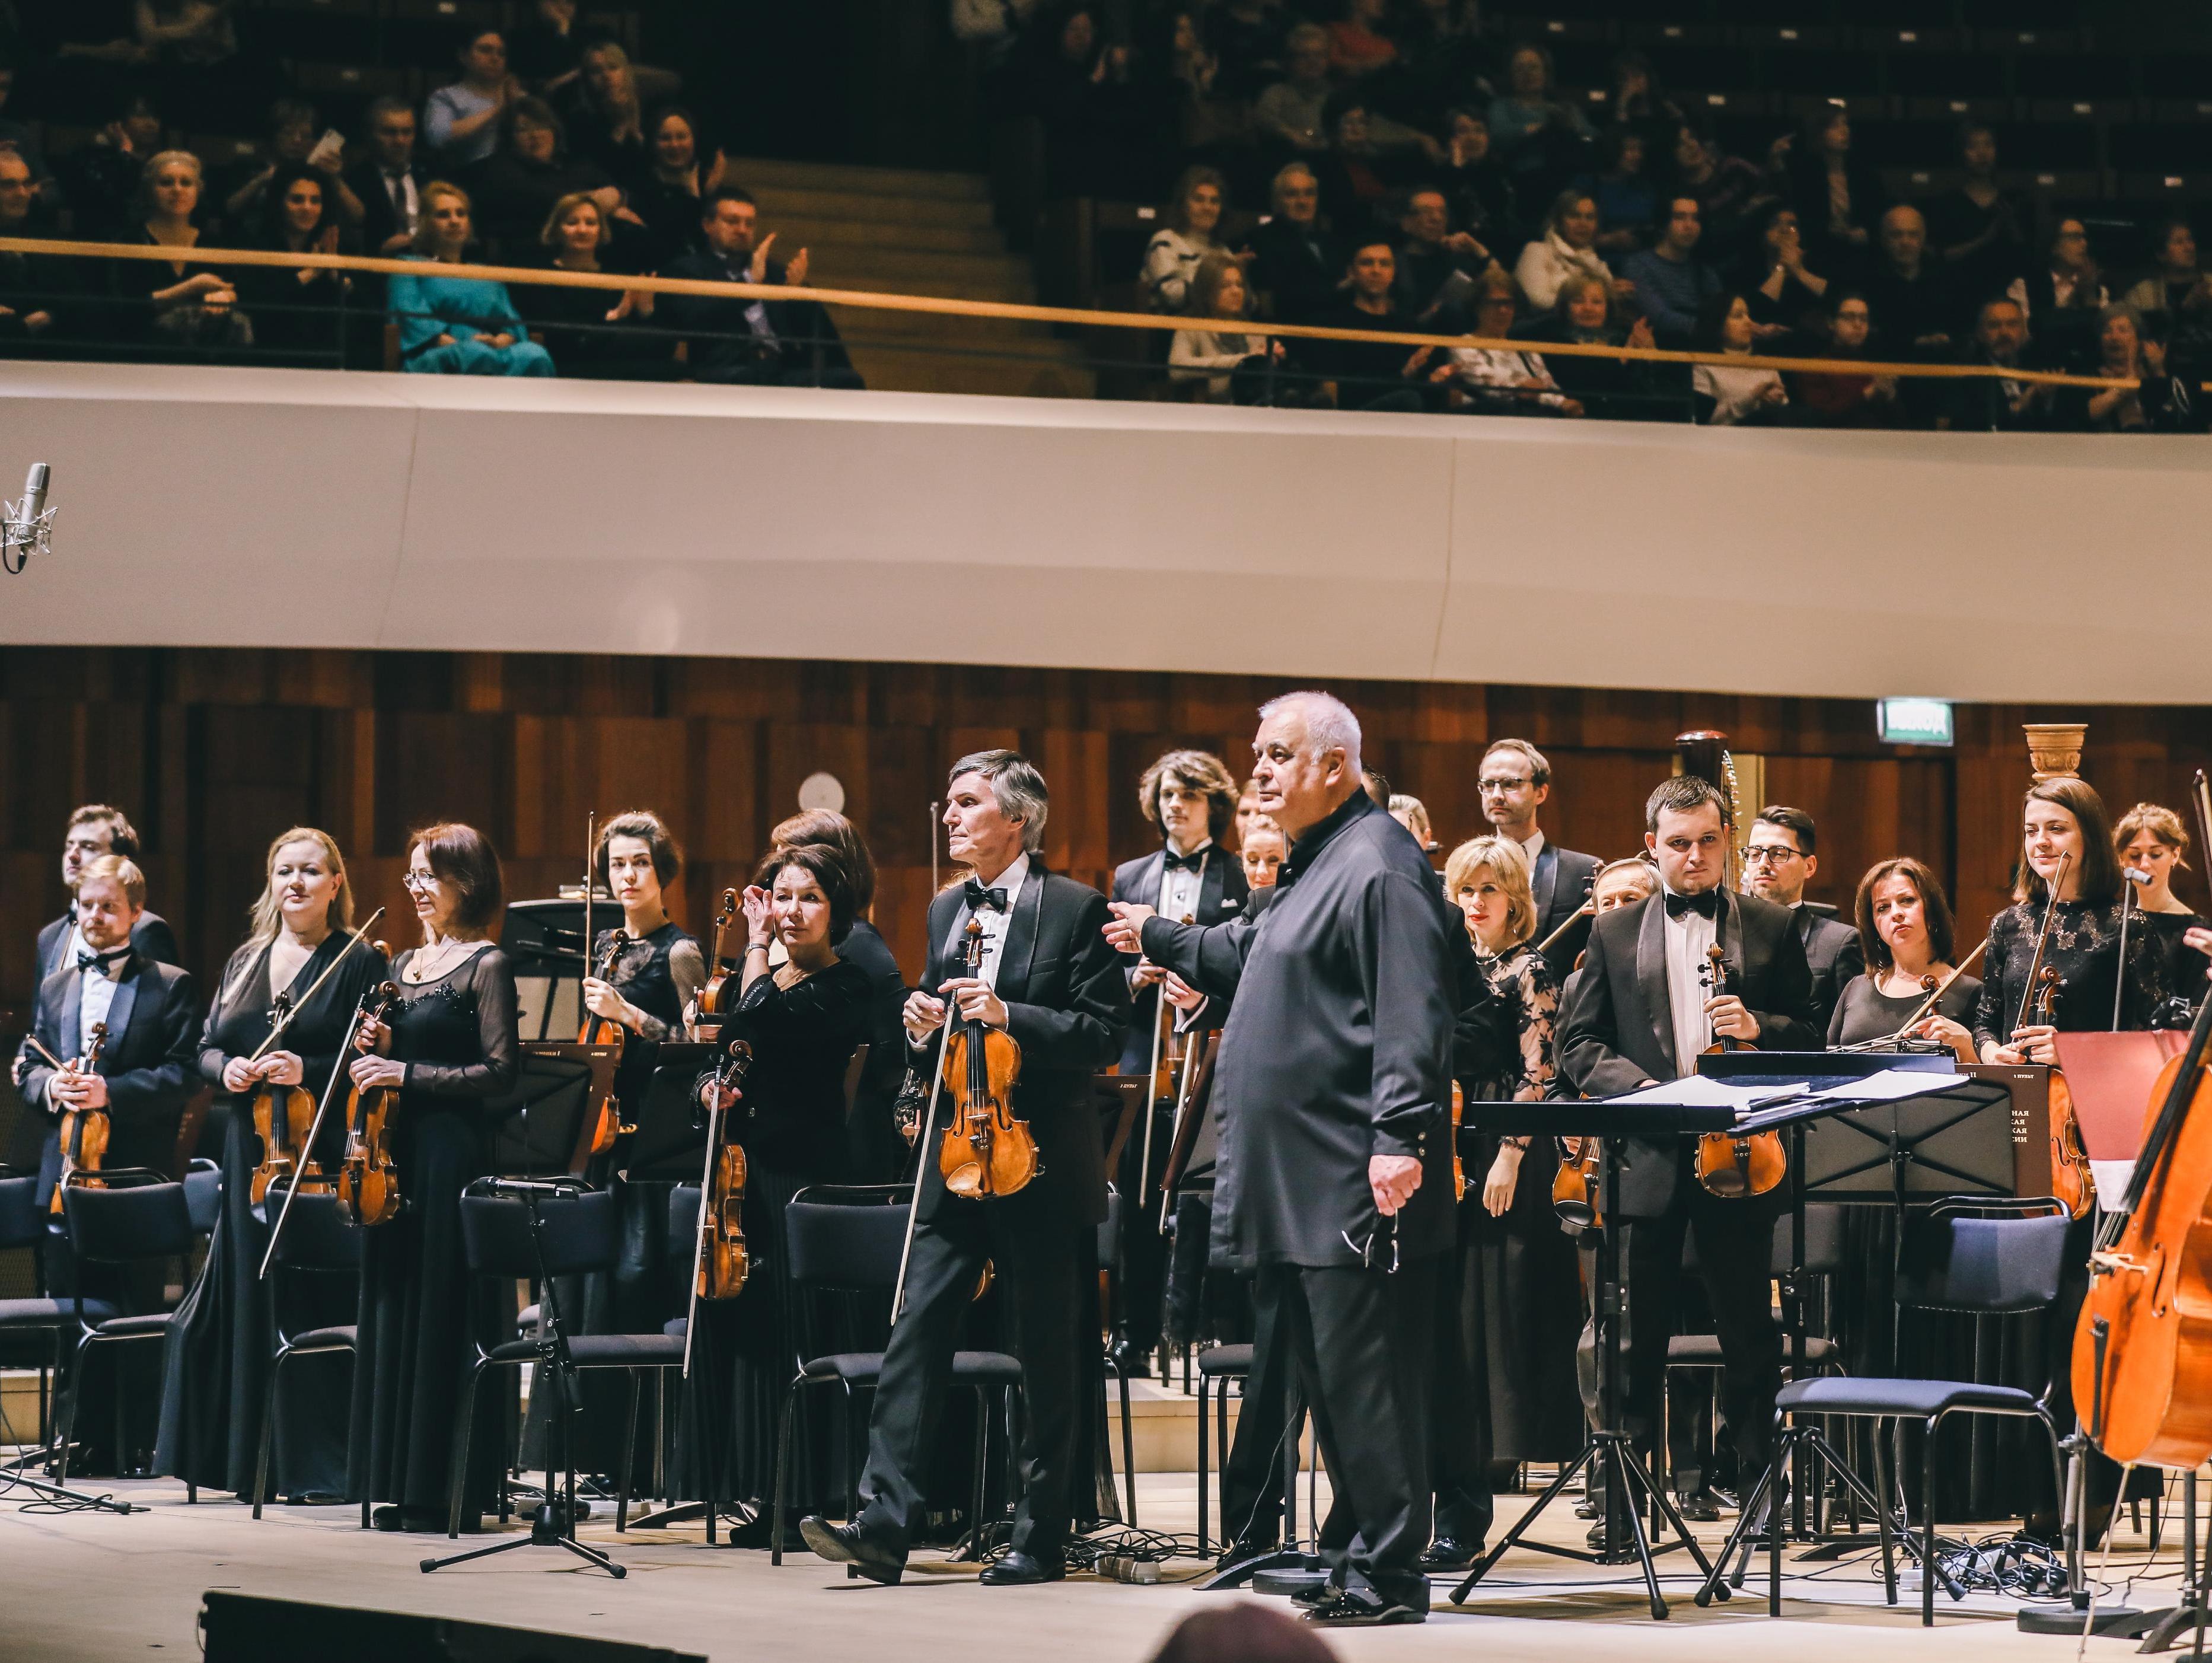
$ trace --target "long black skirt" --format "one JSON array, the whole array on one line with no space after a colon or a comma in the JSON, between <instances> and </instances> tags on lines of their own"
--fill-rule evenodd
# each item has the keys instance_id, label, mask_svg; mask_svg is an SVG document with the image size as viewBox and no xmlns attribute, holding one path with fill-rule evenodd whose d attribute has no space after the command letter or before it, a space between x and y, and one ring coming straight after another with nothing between
<instances>
[{"instance_id":1,"label":"long black skirt","mask_svg":"<svg viewBox=\"0 0 2212 1663\"><path fill-rule=\"evenodd\" d=\"M1558 1162L1555 1142L1547 1136L1534 1139L1521 1164L1512 1203L1504 1215L1493 1217L1481 1206L1480 1190L1497 1140L1469 1140L1482 1154L1466 1167L1467 1196L1462 1204L1464 1265L1461 1312L1462 1331L1486 1358L1493 1460L1518 1462L1571 1460L1583 1447L1584 1423L1576 1376L1576 1353L1583 1320L1578 1265L1573 1239L1563 1230L1551 1204L1551 1186Z\"/></svg>"}]
</instances>

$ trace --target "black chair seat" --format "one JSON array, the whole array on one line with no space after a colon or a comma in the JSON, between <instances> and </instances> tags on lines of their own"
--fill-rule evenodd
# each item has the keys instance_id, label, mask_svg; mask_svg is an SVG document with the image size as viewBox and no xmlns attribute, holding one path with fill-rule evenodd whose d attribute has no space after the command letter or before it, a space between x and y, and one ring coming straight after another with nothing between
<instances>
[{"instance_id":1,"label":"black chair seat","mask_svg":"<svg viewBox=\"0 0 2212 1663\"><path fill-rule=\"evenodd\" d=\"M1018 1360L1010 1355L991 1351L962 1350L955 1352L952 1377L957 1384L1019 1384L1021 1370ZM880 1351L828 1355L806 1361L803 1370L810 1379L839 1379L851 1385L872 1385L879 1377L884 1356Z\"/></svg>"},{"instance_id":2,"label":"black chair seat","mask_svg":"<svg viewBox=\"0 0 2212 1663\"><path fill-rule=\"evenodd\" d=\"M1196 1367L1200 1374L1211 1377L1240 1377L1249 1375L1253 1367L1255 1347L1249 1343L1212 1345L1200 1351L1196 1359Z\"/></svg>"},{"instance_id":3,"label":"black chair seat","mask_svg":"<svg viewBox=\"0 0 2212 1663\"><path fill-rule=\"evenodd\" d=\"M688 1336L689 1320L688 1317L673 1319L664 1324L662 1331L664 1335L679 1340L684 1339Z\"/></svg>"},{"instance_id":4,"label":"black chair seat","mask_svg":"<svg viewBox=\"0 0 2212 1663\"><path fill-rule=\"evenodd\" d=\"M1708 1335L1676 1335L1670 1339L1668 1355L1668 1365L1722 1367L1724 1361L1718 1336ZM1838 1348L1832 1341L1817 1336L1808 1336L1804 1344L1808 1366L1825 1364L1837 1356ZM1785 1337L1783 1354L1785 1367L1790 1360L1790 1348Z\"/></svg>"},{"instance_id":5,"label":"black chair seat","mask_svg":"<svg viewBox=\"0 0 2212 1663\"><path fill-rule=\"evenodd\" d=\"M292 1337L291 1349L297 1353L354 1348L357 1340L357 1327L354 1325L339 1325L307 1331Z\"/></svg>"},{"instance_id":6,"label":"black chair seat","mask_svg":"<svg viewBox=\"0 0 2212 1663\"><path fill-rule=\"evenodd\" d=\"M1778 1408L1784 1411L1926 1417L1954 1410L2029 1416L2038 1412L2037 1398L2026 1391L2003 1386L1952 1380L1838 1377L1791 1382L1778 1396Z\"/></svg>"},{"instance_id":7,"label":"black chair seat","mask_svg":"<svg viewBox=\"0 0 2212 1663\"><path fill-rule=\"evenodd\" d=\"M42 1298L0 1299L0 1328L13 1326L44 1327L75 1321L76 1303L72 1301ZM109 1320L118 1314L112 1304L88 1298L82 1302L85 1316L95 1323Z\"/></svg>"},{"instance_id":8,"label":"black chair seat","mask_svg":"<svg viewBox=\"0 0 2212 1663\"><path fill-rule=\"evenodd\" d=\"M153 1314L115 1317L98 1323L92 1331L100 1339L125 1339L163 1334L172 1324L172 1313L157 1313Z\"/></svg>"},{"instance_id":9,"label":"black chair seat","mask_svg":"<svg viewBox=\"0 0 2212 1663\"><path fill-rule=\"evenodd\" d=\"M681 1362L684 1343L664 1334L646 1335L594 1335L573 1337L568 1344L571 1360L577 1368L651 1367ZM516 1339L489 1349L486 1361L495 1363L513 1363L533 1361L539 1355L536 1339Z\"/></svg>"}]
</instances>

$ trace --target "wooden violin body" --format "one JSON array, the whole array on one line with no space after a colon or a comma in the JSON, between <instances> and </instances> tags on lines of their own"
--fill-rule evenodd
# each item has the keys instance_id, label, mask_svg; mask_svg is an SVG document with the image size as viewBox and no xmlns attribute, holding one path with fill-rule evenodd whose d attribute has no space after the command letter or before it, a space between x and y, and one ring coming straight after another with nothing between
<instances>
[{"instance_id":1,"label":"wooden violin body","mask_svg":"<svg viewBox=\"0 0 2212 1663\"><path fill-rule=\"evenodd\" d=\"M1721 1198L1738 1198L1767 1194L1779 1185L1787 1173L1787 1154L1780 1131L1771 1130L1750 1133L1711 1132L1699 1135L1695 1154L1695 1173L1699 1185L1710 1193ZM1729 990L1724 950L1717 943L1708 948L1710 986L1716 998ZM1708 1055L1754 1048L1733 1039L1723 1038L1706 1051Z\"/></svg>"},{"instance_id":2,"label":"wooden violin body","mask_svg":"<svg viewBox=\"0 0 2212 1663\"><path fill-rule=\"evenodd\" d=\"M1603 1222L1601 1203L1602 1142L1598 1137L1584 1136L1558 1138L1559 1162L1552 1184L1552 1200L1555 1214L1564 1225L1577 1228L1598 1228Z\"/></svg>"},{"instance_id":3,"label":"wooden violin body","mask_svg":"<svg viewBox=\"0 0 2212 1663\"><path fill-rule=\"evenodd\" d=\"M710 1117L708 1163L702 1186L696 1278L696 1297L706 1302L733 1299L744 1288L750 1267L741 1221L747 1173L745 1151L729 1132L728 1104L737 1096L751 1060L750 1047L743 1040L732 1041L724 1062L711 1077L717 1088Z\"/></svg>"},{"instance_id":4,"label":"wooden violin body","mask_svg":"<svg viewBox=\"0 0 2212 1663\"><path fill-rule=\"evenodd\" d=\"M719 1022L734 1009L740 990L738 974L726 966L722 957L725 937L740 906L738 891L732 887L725 889L715 922L711 956L708 962L709 978L696 997L696 1012L702 1019L710 1018Z\"/></svg>"},{"instance_id":5,"label":"wooden violin body","mask_svg":"<svg viewBox=\"0 0 2212 1663\"><path fill-rule=\"evenodd\" d=\"M1461 1083L1455 1079L1453 1082L1450 1112L1452 1179L1455 1203L1464 1200L1468 1185L1461 1145L1461 1136L1464 1115L1464 1092Z\"/></svg>"},{"instance_id":6,"label":"wooden violin body","mask_svg":"<svg viewBox=\"0 0 2212 1663\"><path fill-rule=\"evenodd\" d=\"M611 1091L603 1097L596 1108L590 1148L592 1156L604 1155L613 1148L618 1132L628 1129L621 1124L619 1102ZM628 1037L628 1030L614 1020L587 1013L578 1034L579 1044L623 1046ZM599 980L611 981L613 970L628 937L618 929L611 935L607 947L596 969Z\"/></svg>"},{"instance_id":7,"label":"wooden violin body","mask_svg":"<svg viewBox=\"0 0 2212 1663\"><path fill-rule=\"evenodd\" d=\"M1011 1106L1021 1065L1021 1047L1010 1033L974 1020L949 1029L942 1067L951 1118L938 1149L940 1175L949 1193L969 1198L1001 1197L1017 1192L1030 1182L1038 1169L1038 1154L1033 1134ZM980 923L971 917L967 927L966 959L970 976L981 975L982 933Z\"/></svg>"},{"instance_id":8,"label":"wooden violin body","mask_svg":"<svg viewBox=\"0 0 2212 1663\"><path fill-rule=\"evenodd\" d=\"M2066 1205L2072 1218L2086 1216L2095 1200L2095 1185L2070 1093L2063 1072L2054 1066L2048 1078L2048 1118L2051 1195ZM2055 967L2043 966L2029 1002L2029 1018L2038 1024L2054 1025L2056 999L2062 983Z\"/></svg>"},{"instance_id":9,"label":"wooden violin body","mask_svg":"<svg viewBox=\"0 0 2212 1663\"><path fill-rule=\"evenodd\" d=\"M278 1178L307 1191L326 1190L331 1181L314 1161L309 1147L316 1110L315 1099L301 1085L284 1086L264 1081L254 1093L250 1104L251 1121L260 1145L260 1159L249 1179L250 1202L258 1204ZM285 996L279 994L276 1001L276 1027L279 1032L288 1023L290 1006Z\"/></svg>"},{"instance_id":10,"label":"wooden violin body","mask_svg":"<svg viewBox=\"0 0 2212 1663\"><path fill-rule=\"evenodd\" d=\"M2212 1455L2212 1074L2204 1067L2209 1000L2183 1055L2168 1061L2148 1097L2145 1145L2123 1206L2125 1222L2116 1240L2093 1254L2091 1284L2079 1319L2071 1361L2075 1402L2095 1447L2114 1460L2191 1471Z\"/></svg>"},{"instance_id":11,"label":"wooden violin body","mask_svg":"<svg viewBox=\"0 0 2212 1663\"><path fill-rule=\"evenodd\" d=\"M400 1211L403 1201L392 1147L392 1118L399 1094L395 1087L375 1087L364 1091L356 1085L349 1088L346 1118L346 1142L336 1182L339 1215L364 1227L385 1224ZM400 997L397 984L387 981L377 989L366 1011L370 1019L382 1023Z\"/></svg>"},{"instance_id":12,"label":"wooden violin body","mask_svg":"<svg viewBox=\"0 0 2212 1663\"><path fill-rule=\"evenodd\" d=\"M112 1124L106 1111L97 1109L68 1109L62 1115L58 1133L61 1160L58 1177L49 1207L52 1214L58 1216L64 1213L64 1190L73 1174L97 1173L104 1163ZM72 1070L80 1074L96 1072L108 1033L106 1022L94 1024L84 1058Z\"/></svg>"}]
</instances>

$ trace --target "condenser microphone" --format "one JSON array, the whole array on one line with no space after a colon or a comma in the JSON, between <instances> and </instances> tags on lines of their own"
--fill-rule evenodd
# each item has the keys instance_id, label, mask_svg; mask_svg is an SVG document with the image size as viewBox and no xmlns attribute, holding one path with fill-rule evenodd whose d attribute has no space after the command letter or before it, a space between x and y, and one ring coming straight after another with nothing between
<instances>
[{"instance_id":1,"label":"condenser microphone","mask_svg":"<svg viewBox=\"0 0 2212 1663\"><path fill-rule=\"evenodd\" d=\"M2128 881L2142 887L2149 887L2154 881L2149 874L2142 868L2132 867L2124 867L2122 873Z\"/></svg>"},{"instance_id":2,"label":"condenser microphone","mask_svg":"<svg viewBox=\"0 0 2212 1663\"><path fill-rule=\"evenodd\" d=\"M19 517L27 521L35 522L43 512L51 476L50 464L34 461L29 467Z\"/></svg>"},{"instance_id":3,"label":"condenser microphone","mask_svg":"<svg viewBox=\"0 0 2212 1663\"><path fill-rule=\"evenodd\" d=\"M31 554L50 552L52 510L45 506L51 478L50 465L42 461L31 464L20 503L0 505L0 566L11 575L22 572Z\"/></svg>"}]
</instances>

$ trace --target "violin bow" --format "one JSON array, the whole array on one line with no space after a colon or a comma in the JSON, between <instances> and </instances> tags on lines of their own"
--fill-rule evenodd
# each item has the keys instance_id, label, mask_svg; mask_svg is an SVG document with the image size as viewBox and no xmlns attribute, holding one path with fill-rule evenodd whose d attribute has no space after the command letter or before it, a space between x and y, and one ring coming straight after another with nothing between
<instances>
[{"instance_id":1,"label":"violin bow","mask_svg":"<svg viewBox=\"0 0 2212 1663\"><path fill-rule=\"evenodd\" d=\"M246 1060L249 1064L258 1061L286 1032L291 1023L337 970L355 947L366 939L368 931L383 917L385 909L380 906L359 929L351 932L346 946L312 984L306 994L285 1010L265 1039Z\"/></svg>"},{"instance_id":2,"label":"violin bow","mask_svg":"<svg viewBox=\"0 0 2212 1663\"><path fill-rule=\"evenodd\" d=\"M1594 917L1595 914L1595 903L1591 900L1587 900L1540 942L1537 943L1536 949L1539 953L1545 953L1579 921L1586 917Z\"/></svg>"},{"instance_id":3,"label":"violin bow","mask_svg":"<svg viewBox=\"0 0 2212 1663\"><path fill-rule=\"evenodd\" d=\"M1897 1029L1877 1044L1867 1045L1865 1049L1877 1049L1903 1039L1928 1014L1948 989L1986 951L1987 941L1986 937L1927 996L1923 1002Z\"/></svg>"},{"instance_id":4,"label":"violin bow","mask_svg":"<svg viewBox=\"0 0 2212 1663\"><path fill-rule=\"evenodd\" d=\"M717 1068L718 1085L710 1112L700 1194L700 1215L694 1236L694 1260L690 1291L682 1378L689 1380L693 1349L693 1337L697 1331L699 1319L699 1284L704 1264L706 1232L709 1226L706 1210L712 1190L714 1167L719 1152L719 1136L723 1109Z\"/></svg>"},{"instance_id":5,"label":"violin bow","mask_svg":"<svg viewBox=\"0 0 2212 1663\"><path fill-rule=\"evenodd\" d=\"M2015 1029L2024 1025L2029 1006L2033 999L2048 937L2054 921L2060 891L2073 858L2071 850L2062 854L2057 868L2049 886L2049 893L2045 916L2037 936L2034 950L2025 981L2021 1002L2014 1024Z\"/></svg>"},{"instance_id":6,"label":"violin bow","mask_svg":"<svg viewBox=\"0 0 2212 1663\"><path fill-rule=\"evenodd\" d=\"M891 1321L895 1326L902 1309L903 1293L918 1218L918 1204L923 1182L924 1164L929 1160L929 1139L933 1130L934 1116L943 1081L944 1064L954 1015L949 1008L941 1030L940 1041L933 1070L932 1088L921 1127L916 1140L917 1164L903 1240L900 1264L894 1289Z\"/></svg>"}]
</instances>

